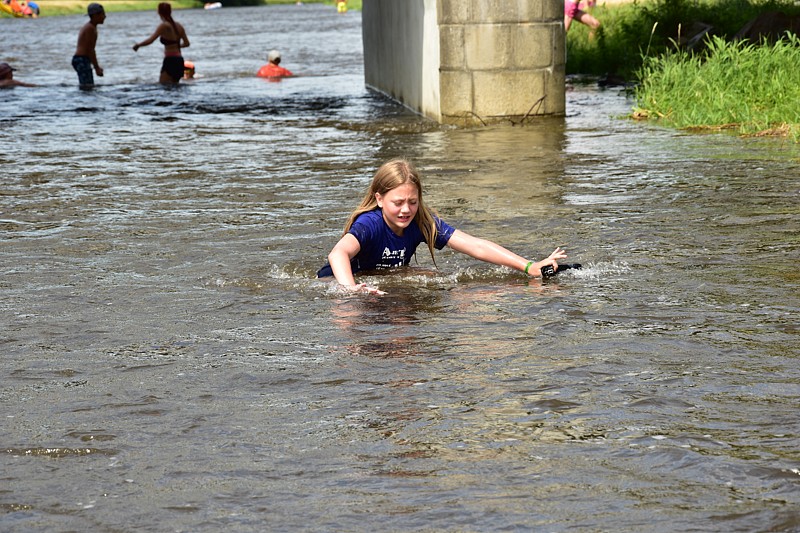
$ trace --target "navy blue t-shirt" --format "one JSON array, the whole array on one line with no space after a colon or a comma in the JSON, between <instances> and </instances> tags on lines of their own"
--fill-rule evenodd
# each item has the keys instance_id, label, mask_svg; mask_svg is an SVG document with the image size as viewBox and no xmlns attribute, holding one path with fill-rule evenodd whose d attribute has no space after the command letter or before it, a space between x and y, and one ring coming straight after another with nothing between
<instances>
[{"instance_id":1,"label":"navy blue t-shirt","mask_svg":"<svg viewBox=\"0 0 800 533\"><path fill-rule=\"evenodd\" d=\"M360 244L360 252L350 261L353 274L360 271L379 269L385 269L408 265L419 244L426 241L416 221L412 221L405 229L402 236L396 235L385 222L380 207L358 216L348 232L354 236ZM434 247L440 250L447 244L455 229L437 217L434 217L437 229L436 241ZM328 277L334 275L328 263L317 272L317 277Z\"/></svg>"}]
</instances>

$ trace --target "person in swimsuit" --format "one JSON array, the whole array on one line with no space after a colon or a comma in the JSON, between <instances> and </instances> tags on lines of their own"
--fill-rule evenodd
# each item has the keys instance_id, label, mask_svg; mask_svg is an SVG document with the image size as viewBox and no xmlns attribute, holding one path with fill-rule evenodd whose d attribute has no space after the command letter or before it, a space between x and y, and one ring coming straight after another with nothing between
<instances>
[{"instance_id":1,"label":"person in swimsuit","mask_svg":"<svg viewBox=\"0 0 800 533\"><path fill-rule=\"evenodd\" d=\"M181 53L181 48L189 47L190 43L183 26L173 20L171 13L171 4L163 2L158 5L158 13L162 21L151 36L140 43L134 45L132 50L137 51L141 47L150 45L158 38L165 48L165 54L160 75L160 84L178 84L184 75L184 60Z\"/></svg>"},{"instance_id":2,"label":"person in swimsuit","mask_svg":"<svg viewBox=\"0 0 800 533\"><path fill-rule=\"evenodd\" d=\"M601 25L600 21L587 12L580 9L580 4L581 0L565 0L564 17L564 25L565 33L569 31L570 26L573 19L583 24L587 25L590 29L590 39L594 37L595 32L599 29ZM593 6L592 0L589 0L589 7Z\"/></svg>"},{"instance_id":3,"label":"person in swimsuit","mask_svg":"<svg viewBox=\"0 0 800 533\"><path fill-rule=\"evenodd\" d=\"M84 24L79 33L76 50L72 60L72 65L78 75L79 83L81 89L91 89L94 85L92 66L99 77L103 77L103 70L98 63L95 50L98 34L97 26L104 23L106 16L103 6L96 3L90 3L87 9L87 13L90 18L88 22Z\"/></svg>"},{"instance_id":4,"label":"person in swimsuit","mask_svg":"<svg viewBox=\"0 0 800 533\"><path fill-rule=\"evenodd\" d=\"M13 73L16 69L12 67L6 62L2 62L0 65L0 88L21 86L24 87L35 87L36 85L20 81L13 78Z\"/></svg>"},{"instance_id":5,"label":"person in swimsuit","mask_svg":"<svg viewBox=\"0 0 800 533\"><path fill-rule=\"evenodd\" d=\"M281 53L277 50L271 50L268 55L268 63L260 68L257 74L258 77L271 78L276 78L289 77L294 76L292 72L285 68L280 66L281 58Z\"/></svg>"},{"instance_id":6,"label":"person in swimsuit","mask_svg":"<svg viewBox=\"0 0 800 533\"><path fill-rule=\"evenodd\" d=\"M532 277L541 277L544 269L559 270L558 260L567 258L566 251L559 247L546 258L538 262L530 261L491 241L475 237L449 226L423 204L421 179L413 164L403 159L394 159L383 164L376 173L360 205L350 216L343 235L328 255L328 263L318 271L317 278L334 277L339 284L351 290L379 294L386 293L363 283L356 284L354 274L360 271L389 269L408 265L419 244L425 241L433 259L434 248L441 249L445 246L483 261L519 270Z\"/></svg>"}]
</instances>

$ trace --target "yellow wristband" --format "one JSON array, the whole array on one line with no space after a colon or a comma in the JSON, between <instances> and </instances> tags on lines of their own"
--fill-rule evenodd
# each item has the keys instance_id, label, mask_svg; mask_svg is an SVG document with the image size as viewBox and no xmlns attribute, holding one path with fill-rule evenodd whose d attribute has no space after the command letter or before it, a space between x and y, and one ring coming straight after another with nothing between
<instances>
[{"instance_id":1,"label":"yellow wristband","mask_svg":"<svg viewBox=\"0 0 800 533\"><path fill-rule=\"evenodd\" d=\"M525 267L524 270L525 274L527 274L529 273L529 269L533 264L534 263L533 261L529 261Z\"/></svg>"}]
</instances>

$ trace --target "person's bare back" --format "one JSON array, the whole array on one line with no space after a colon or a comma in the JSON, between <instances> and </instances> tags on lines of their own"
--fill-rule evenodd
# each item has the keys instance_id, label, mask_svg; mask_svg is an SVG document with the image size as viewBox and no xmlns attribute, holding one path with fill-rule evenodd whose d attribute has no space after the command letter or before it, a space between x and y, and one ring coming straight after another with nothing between
<instances>
[{"instance_id":1,"label":"person's bare back","mask_svg":"<svg viewBox=\"0 0 800 533\"><path fill-rule=\"evenodd\" d=\"M87 21L79 32L76 49L74 55L79 56L85 56L92 57L94 54L98 35L97 26L91 21Z\"/></svg>"}]
</instances>

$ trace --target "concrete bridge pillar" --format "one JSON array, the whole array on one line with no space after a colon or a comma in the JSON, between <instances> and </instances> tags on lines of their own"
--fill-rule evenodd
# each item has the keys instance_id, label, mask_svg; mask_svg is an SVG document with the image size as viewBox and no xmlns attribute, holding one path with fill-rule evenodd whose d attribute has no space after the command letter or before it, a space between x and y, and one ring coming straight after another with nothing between
<instances>
[{"instance_id":1,"label":"concrete bridge pillar","mask_svg":"<svg viewBox=\"0 0 800 533\"><path fill-rule=\"evenodd\" d=\"M563 27L563 0L363 0L362 21L366 85L395 99L412 109L442 123L465 125L506 121L517 122L533 115L563 115L565 111L565 38Z\"/></svg>"}]
</instances>

